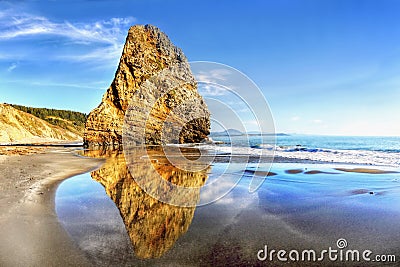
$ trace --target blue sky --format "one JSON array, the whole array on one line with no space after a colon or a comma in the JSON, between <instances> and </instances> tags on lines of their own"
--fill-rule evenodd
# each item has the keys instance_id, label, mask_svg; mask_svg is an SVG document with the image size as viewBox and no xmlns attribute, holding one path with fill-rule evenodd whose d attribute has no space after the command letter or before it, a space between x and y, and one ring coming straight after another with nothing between
<instances>
[{"instance_id":1,"label":"blue sky","mask_svg":"<svg viewBox=\"0 0 400 267\"><path fill-rule=\"evenodd\" d=\"M127 31L133 24L152 24L164 31L177 46L181 47L190 61L215 61L234 67L249 76L261 89L270 105L278 132L343 135L400 135L400 11L400 0L361 0L237 1L107 1L0 1L0 102L14 103L23 105L77 110L87 113L98 105L105 90L112 81Z\"/></svg>"}]
</instances>

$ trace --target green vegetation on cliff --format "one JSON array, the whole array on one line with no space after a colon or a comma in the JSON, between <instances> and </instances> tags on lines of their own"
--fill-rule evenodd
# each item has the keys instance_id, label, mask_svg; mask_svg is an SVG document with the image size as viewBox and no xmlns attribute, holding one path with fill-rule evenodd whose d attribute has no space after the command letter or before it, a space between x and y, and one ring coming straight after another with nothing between
<instances>
[{"instance_id":1,"label":"green vegetation on cliff","mask_svg":"<svg viewBox=\"0 0 400 267\"><path fill-rule=\"evenodd\" d=\"M81 136L83 136L83 134L86 118L87 120L87 114L79 112L67 110L61 110L45 108L39 108L29 107L18 105L11 104L11 106L17 109L27 113L31 114L52 124L60 127L64 129L68 130Z\"/></svg>"}]
</instances>

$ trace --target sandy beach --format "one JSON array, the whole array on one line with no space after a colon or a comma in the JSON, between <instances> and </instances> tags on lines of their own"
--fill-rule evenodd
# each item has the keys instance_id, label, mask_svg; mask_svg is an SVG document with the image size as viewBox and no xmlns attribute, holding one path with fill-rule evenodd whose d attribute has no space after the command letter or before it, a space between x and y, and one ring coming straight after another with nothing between
<instances>
[{"instance_id":1,"label":"sandy beach","mask_svg":"<svg viewBox=\"0 0 400 267\"><path fill-rule=\"evenodd\" d=\"M59 223L54 208L54 196L58 185L66 178L98 168L104 161L100 159L94 159L81 157L66 149L42 148L25 148L11 149L3 147L0 151L0 171L1 175L0 184L1 197L0 202L0 266L84 266L89 265L82 253L75 246Z\"/></svg>"},{"instance_id":2,"label":"sandy beach","mask_svg":"<svg viewBox=\"0 0 400 267\"><path fill-rule=\"evenodd\" d=\"M362 250L371 249L377 254L398 255L398 182L396 169L379 168L357 165L336 165L308 163L293 163L293 159L279 159L281 163L275 162L272 169L268 168L269 164L250 164L243 170L243 163L230 163L232 168L226 173L234 181L240 172L244 176L231 192L216 202L197 208L191 216L185 216L186 227L172 221L165 225L166 232L184 228L177 238L158 238L160 227L152 209L147 207L142 197L134 200L129 192L136 192L127 173L126 163L109 159L107 165L102 158L85 158L68 149L22 147L17 149L0 150L0 191L2 195L0 203L0 266L186 266L245 266L261 266L268 263L257 260L257 252L268 244L269 248L306 250L311 248L317 251L335 245L340 238L348 239L350 248ZM86 173L97 168L104 181L109 181L111 186L119 186L125 183L124 189L134 188L126 194L114 188L117 197L127 196L127 202L118 202L124 210L128 207L143 207L142 216L137 228L126 229L117 204L113 203L106 187L99 185L93 187L95 172ZM129 240L129 234L142 237L134 240L158 240L156 244L172 244L156 257L139 257L140 249L147 251L146 246L133 245ZM208 180L216 179L224 171L227 164L222 158L213 163ZM248 187L252 176L268 177L256 193L248 193ZM163 205L165 214L179 214L177 209L172 213L173 208ZM314 262L298 262L298 266L320 266ZM341 266L342 262L335 263L326 261L326 265ZM358 262L347 262L345 266L359 266ZM275 267L287 264L273 260ZM363 266L376 266L364 261ZM151 253L159 253L152 246ZM161 226L165 222L161 213ZM83 173L85 175L65 179ZM393 262L387 266L397 266Z\"/></svg>"}]
</instances>

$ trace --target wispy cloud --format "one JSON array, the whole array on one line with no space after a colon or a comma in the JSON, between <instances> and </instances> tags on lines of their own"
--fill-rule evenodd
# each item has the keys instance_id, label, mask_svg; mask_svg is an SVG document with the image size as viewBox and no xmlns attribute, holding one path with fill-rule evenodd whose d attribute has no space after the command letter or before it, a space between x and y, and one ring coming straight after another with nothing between
<instances>
[{"instance_id":1,"label":"wispy cloud","mask_svg":"<svg viewBox=\"0 0 400 267\"><path fill-rule=\"evenodd\" d=\"M12 63L7 69L8 72L12 72L16 67L17 69L18 64L17 66L17 63Z\"/></svg>"},{"instance_id":2,"label":"wispy cloud","mask_svg":"<svg viewBox=\"0 0 400 267\"><path fill-rule=\"evenodd\" d=\"M86 53L65 54L57 56L56 59L75 62L94 62L103 61L110 62L117 61L121 55L123 47L123 43L117 45L98 48L92 50ZM112 64L113 67L116 64Z\"/></svg>"},{"instance_id":3,"label":"wispy cloud","mask_svg":"<svg viewBox=\"0 0 400 267\"><path fill-rule=\"evenodd\" d=\"M229 70L225 69L209 69L211 70L203 71L199 71L194 73L194 75L197 81L207 83L217 83L217 84L227 80L228 76L232 74Z\"/></svg>"},{"instance_id":4,"label":"wispy cloud","mask_svg":"<svg viewBox=\"0 0 400 267\"><path fill-rule=\"evenodd\" d=\"M12 40L17 40L20 38L28 38L36 40L42 38L52 38L64 40L64 44L82 45L86 47L85 51L89 49L85 54L77 53L80 49L76 49L72 52L59 58L80 61L99 61L116 60L120 55L126 34L127 29L136 19L132 17L122 18L112 18L108 20L95 21L86 23L65 21L61 22L53 21L45 17L26 13L15 15L6 15L9 14L16 14L17 12L0 12L0 42Z\"/></svg>"},{"instance_id":5,"label":"wispy cloud","mask_svg":"<svg viewBox=\"0 0 400 267\"><path fill-rule=\"evenodd\" d=\"M60 36L80 42L96 43L117 44L121 34L126 34L121 32L121 26L125 26L130 24L136 20L132 17L126 18L112 18L109 20L97 21L90 23L72 23L67 21L59 23L60 22L54 22L44 17L30 14L20 14L22 15L5 16L0 14L0 39L4 40L27 36L48 35Z\"/></svg>"},{"instance_id":6,"label":"wispy cloud","mask_svg":"<svg viewBox=\"0 0 400 267\"><path fill-rule=\"evenodd\" d=\"M4 53L4 51L2 52L0 52L0 60L5 60L17 58L18 60L18 57L14 57L12 56L8 53Z\"/></svg>"},{"instance_id":7,"label":"wispy cloud","mask_svg":"<svg viewBox=\"0 0 400 267\"><path fill-rule=\"evenodd\" d=\"M60 87L84 89L90 89L103 91L107 89L109 81L98 81L82 83L62 82L64 81L56 82L50 80L46 81L28 80L24 80L26 79L22 80L8 80L3 82L3 83L8 84L17 84L23 86L29 86L50 87Z\"/></svg>"},{"instance_id":8,"label":"wispy cloud","mask_svg":"<svg viewBox=\"0 0 400 267\"><path fill-rule=\"evenodd\" d=\"M221 96L226 95L228 91L227 90L216 85L209 84L199 83L198 89L200 94L203 96Z\"/></svg>"},{"instance_id":9,"label":"wispy cloud","mask_svg":"<svg viewBox=\"0 0 400 267\"><path fill-rule=\"evenodd\" d=\"M316 119L312 121L314 124L321 124L323 121L319 119Z\"/></svg>"},{"instance_id":10,"label":"wispy cloud","mask_svg":"<svg viewBox=\"0 0 400 267\"><path fill-rule=\"evenodd\" d=\"M97 86L91 83L87 84L81 83L77 84L71 83L50 82L40 82L34 81L30 83L31 85L40 86L47 86L62 87L77 88L82 89L80 88L99 90L106 90L106 88L103 84L103 86Z\"/></svg>"},{"instance_id":11,"label":"wispy cloud","mask_svg":"<svg viewBox=\"0 0 400 267\"><path fill-rule=\"evenodd\" d=\"M295 116L291 117L291 120L294 121L299 121L300 119L300 117L298 116Z\"/></svg>"},{"instance_id":12,"label":"wispy cloud","mask_svg":"<svg viewBox=\"0 0 400 267\"><path fill-rule=\"evenodd\" d=\"M247 120L249 121L244 121L245 126L246 125L259 126L259 124L260 122L256 120Z\"/></svg>"}]
</instances>

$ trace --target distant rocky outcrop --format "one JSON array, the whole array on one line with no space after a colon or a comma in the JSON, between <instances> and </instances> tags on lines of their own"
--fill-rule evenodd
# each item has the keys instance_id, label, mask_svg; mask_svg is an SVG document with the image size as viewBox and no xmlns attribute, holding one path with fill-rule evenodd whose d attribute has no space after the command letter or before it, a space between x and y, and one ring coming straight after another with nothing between
<instances>
[{"instance_id":1,"label":"distant rocky outcrop","mask_svg":"<svg viewBox=\"0 0 400 267\"><path fill-rule=\"evenodd\" d=\"M202 98L197 91L197 86L186 58L181 50L172 44L168 37L156 27L149 25L138 25L130 28L115 77L111 85L105 93L99 106L90 113L86 123L84 138L85 145L91 147L102 146L110 148L119 148L122 144L122 138L124 131L124 118L128 111L128 122L125 130L129 131L129 141L138 144L160 144L164 141L183 143L199 142L208 136L210 126L208 109Z\"/></svg>"},{"instance_id":2,"label":"distant rocky outcrop","mask_svg":"<svg viewBox=\"0 0 400 267\"><path fill-rule=\"evenodd\" d=\"M214 137L215 136L241 136L245 135L252 136L289 136L288 134L282 133L263 133L258 131L254 131L242 132L238 130L234 129L227 129L227 130L219 132L211 132L210 136Z\"/></svg>"},{"instance_id":3,"label":"distant rocky outcrop","mask_svg":"<svg viewBox=\"0 0 400 267\"><path fill-rule=\"evenodd\" d=\"M57 126L51 124L31 114L16 109L8 104L0 104L0 144L21 143L27 144L36 143L49 143L63 141L81 141L82 137L77 134Z\"/></svg>"},{"instance_id":4,"label":"distant rocky outcrop","mask_svg":"<svg viewBox=\"0 0 400 267\"><path fill-rule=\"evenodd\" d=\"M211 136L240 136L245 134L240 131L235 129L227 129L227 130L220 132L213 132L212 131Z\"/></svg>"}]
</instances>

